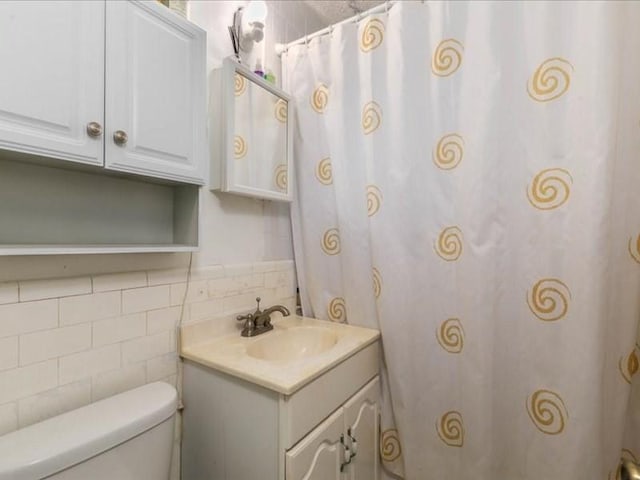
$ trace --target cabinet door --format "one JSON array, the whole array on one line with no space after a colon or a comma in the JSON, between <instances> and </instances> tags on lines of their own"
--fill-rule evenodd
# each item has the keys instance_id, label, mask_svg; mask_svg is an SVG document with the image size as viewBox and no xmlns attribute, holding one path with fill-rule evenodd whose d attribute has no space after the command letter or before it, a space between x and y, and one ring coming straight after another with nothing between
<instances>
[{"instance_id":1,"label":"cabinet door","mask_svg":"<svg viewBox=\"0 0 640 480\"><path fill-rule=\"evenodd\" d=\"M357 446L356 454L346 470L348 480L379 480L379 419L378 415L379 407L379 380L377 376L344 405L344 413L347 438L349 433L356 440Z\"/></svg>"},{"instance_id":2,"label":"cabinet door","mask_svg":"<svg viewBox=\"0 0 640 480\"><path fill-rule=\"evenodd\" d=\"M206 129L206 37L205 32L155 1L115 1L106 3L106 89L105 105L106 111L105 166L110 169L183 182L204 184L204 168L207 160Z\"/></svg>"},{"instance_id":3,"label":"cabinet door","mask_svg":"<svg viewBox=\"0 0 640 480\"><path fill-rule=\"evenodd\" d=\"M286 453L285 465L286 473L285 480L338 480L343 478L340 468L344 458L344 448L340 438L343 434L344 418L341 408L332 415L304 438L294 447Z\"/></svg>"},{"instance_id":4,"label":"cabinet door","mask_svg":"<svg viewBox=\"0 0 640 480\"><path fill-rule=\"evenodd\" d=\"M101 127L104 123L104 29L105 3L98 1L73 1L0 1L0 63L2 72L0 76L0 149L10 150L88 164L103 165L103 137L99 134L93 137L88 134L87 125L94 121Z\"/></svg>"}]
</instances>

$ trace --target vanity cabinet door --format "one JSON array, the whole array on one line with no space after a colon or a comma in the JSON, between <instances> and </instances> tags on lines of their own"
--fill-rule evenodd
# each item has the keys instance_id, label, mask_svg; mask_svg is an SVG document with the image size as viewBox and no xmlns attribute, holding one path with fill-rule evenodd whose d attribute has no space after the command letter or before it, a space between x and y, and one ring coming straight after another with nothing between
<instances>
[{"instance_id":1,"label":"vanity cabinet door","mask_svg":"<svg viewBox=\"0 0 640 480\"><path fill-rule=\"evenodd\" d=\"M294 447L286 453L286 480L340 480L345 478L340 471L341 464L343 463L345 452L341 439L344 428L344 416L341 408L326 420L304 438Z\"/></svg>"},{"instance_id":2,"label":"vanity cabinet door","mask_svg":"<svg viewBox=\"0 0 640 480\"><path fill-rule=\"evenodd\" d=\"M107 129L105 133L106 168L136 174L188 183L203 184L207 158L206 129L206 35L204 31L183 19L156 1L107 1L106 8L106 69L105 112Z\"/></svg>"},{"instance_id":3,"label":"vanity cabinet door","mask_svg":"<svg viewBox=\"0 0 640 480\"><path fill-rule=\"evenodd\" d=\"M71 0L67 1L0 1L0 63L2 72L0 76L0 149L32 154L86 164L103 165L103 136L99 130L104 127L104 24L105 2ZM92 121L93 129L87 130Z\"/></svg>"},{"instance_id":4,"label":"vanity cabinet door","mask_svg":"<svg viewBox=\"0 0 640 480\"><path fill-rule=\"evenodd\" d=\"M379 379L377 376L344 405L344 412L346 431L345 439L355 439L357 446L356 454L349 465L345 470L348 480L379 480L379 474L379 403Z\"/></svg>"}]
</instances>

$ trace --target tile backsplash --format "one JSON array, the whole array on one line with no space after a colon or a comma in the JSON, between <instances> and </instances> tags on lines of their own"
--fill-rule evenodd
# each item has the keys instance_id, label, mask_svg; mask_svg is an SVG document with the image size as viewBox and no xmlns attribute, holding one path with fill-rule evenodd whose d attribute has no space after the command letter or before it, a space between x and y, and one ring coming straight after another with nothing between
<instances>
[{"instance_id":1,"label":"tile backsplash","mask_svg":"<svg viewBox=\"0 0 640 480\"><path fill-rule=\"evenodd\" d=\"M236 329L234 315L255 308L255 296L263 298L262 305L283 304L293 310L295 305L295 278L293 260L201 268L193 271L187 283L187 269L157 270L68 278L0 283L0 435L146 383L161 380L176 384L178 359L176 333L181 317L183 325L218 318L222 332Z\"/></svg>"}]
</instances>

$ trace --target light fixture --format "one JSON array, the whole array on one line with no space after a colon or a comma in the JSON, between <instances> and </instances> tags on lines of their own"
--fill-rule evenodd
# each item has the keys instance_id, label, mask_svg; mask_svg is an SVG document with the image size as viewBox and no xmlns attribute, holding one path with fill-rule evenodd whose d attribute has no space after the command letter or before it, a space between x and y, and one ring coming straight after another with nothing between
<instances>
[{"instance_id":1,"label":"light fixture","mask_svg":"<svg viewBox=\"0 0 640 480\"><path fill-rule=\"evenodd\" d=\"M236 55L239 59L240 50L248 53L252 50L254 43L258 43L264 39L264 32L265 20L267 16L267 6L265 1L261 0L250 0L246 7L239 7L234 14L233 25L229 27L229 30Z\"/></svg>"}]
</instances>

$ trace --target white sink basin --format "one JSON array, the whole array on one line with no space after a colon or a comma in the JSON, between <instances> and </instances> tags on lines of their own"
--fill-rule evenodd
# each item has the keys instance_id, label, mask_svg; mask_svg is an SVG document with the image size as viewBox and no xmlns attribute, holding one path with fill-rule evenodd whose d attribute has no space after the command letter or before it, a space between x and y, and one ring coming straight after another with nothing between
<instances>
[{"instance_id":1,"label":"white sink basin","mask_svg":"<svg viewBox=\"0 0 640 480\"><path fill-rule=\"evenodd\" d=\"M247 354L252 357L263 360L285 362L314 356L325 352L334 347L337 342L338 338L335 332L327 328L311 326L291 327L285 330L268 332L261 338L257 339L247 347Z\"/></svg>"}]
</instances>

